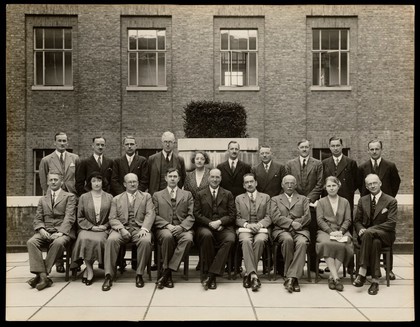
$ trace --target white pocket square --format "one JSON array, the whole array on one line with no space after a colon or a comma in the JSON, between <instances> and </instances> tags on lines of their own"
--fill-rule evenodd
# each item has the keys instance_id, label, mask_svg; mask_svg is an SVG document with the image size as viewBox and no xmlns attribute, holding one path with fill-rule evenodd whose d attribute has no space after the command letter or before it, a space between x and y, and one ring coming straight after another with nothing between
<instances>
[{"instance_id":1,"label":"white pocket square","mask_svg":"<svg viewBox=\"0 0 420 327\"><path fill-rule=\"evenodd\" d=\"M389 209L385 208L383 209L382 209L381 213L383 214L387 212L388 210Z\"/></svg>"},{"instance_id":2,"label":"white pocket square","mask_svg":"<svg viewBox=\"0 0 420 327\"><path fill-rule=\"evenodd\" d=\"M72 167L76 165L74 163L70 163L70 167Z\"/></svg>"}]
</instances>

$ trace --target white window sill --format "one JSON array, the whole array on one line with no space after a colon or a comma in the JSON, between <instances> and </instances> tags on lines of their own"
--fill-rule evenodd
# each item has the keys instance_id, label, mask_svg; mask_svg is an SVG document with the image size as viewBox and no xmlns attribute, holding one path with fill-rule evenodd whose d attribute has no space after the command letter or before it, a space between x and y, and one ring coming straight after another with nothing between
<instances>
[{"instance_id":1,"label":"white window sill","mask_svg":"<svg viewBox=\"0 0 420 327\"><path fill-rule=\"evenodd\" d=\"M32 86L31 90L42 91L49 91L53 90L64 91L73 91L74 89L74 87L72 86Z\"/></svg>"},{"instance_id":2,"label":"white window sill","mask_svg":"<svg viewBox=\"0 0 420 327\"><path fill-rule=\"evenodd\" d=\"M126 89L126 91L167 91L168 89L168 87L166 86L148 87L143 87L131 86L127 86Z\"/></svg>"},{"instance_id":3,"label":"white window sill","mask_svg":"<svg viewBox=\"0 0 420 327\"><path fill-rule=\"evenodd\" d=\"M259 91L260 89L260 87L258 86L219 86L218 90L221 91Z\"/></svg>"},{"instance_id":4,"label":"white window sill","mask_svg":"<svg viewBox=\"0 0 420 327\"><path fill-rule=\"evenodd\" d=\"M322 86L311 86L310 90L313 91L351 91L352 89L352 87L350 86L338 86L334 87Z\"/></svg>"}]
</instances>

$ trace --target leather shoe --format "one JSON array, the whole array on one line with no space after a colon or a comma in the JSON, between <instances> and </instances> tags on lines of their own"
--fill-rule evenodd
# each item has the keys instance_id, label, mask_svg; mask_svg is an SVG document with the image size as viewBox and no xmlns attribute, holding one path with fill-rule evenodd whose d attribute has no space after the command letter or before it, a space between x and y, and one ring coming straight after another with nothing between
<instances>
[{"instance_id":1,"label":"leather shoe","mask_svg":"<svg viewBox=\"0 0 420 327\"><path fill-rule=\"evenodd\" d=\"M140 288L144 287L144 281L142 277L142 275L137 275L136 278L136 287Z\"/></svg>"},{"instance_id":2,"label":"leather shoe","mask_svg":"<svg viewBox=\"0 0 420 327\"><path fill-rule=\"evenodd\" d=\"M297 278L293 278L293 282L292 287L293 285L293 291L296 292L300 292L300 290L301 290L299 285L298 280Z\"/></svg>"},{"instance_id":3,"label":"leather shoe","mask_svg":"<svg viewBox=\"0 0 420 327\"><path fill-rule=\"evenodd\" d=\"M329 278L328 281L328 285L329 289L334 290L336 289L336 285L333 278Z\"/></svg>"},{"instance_id":4,"label":"leather shoe","mask_svg":"<svg viewBox=\"0 0 420 327\"><path fill-rule=\"evenodd\" d=\"M336 290L341 292L342 290L343 292L344 287L340 280L341 279L337 279L333 282L335 283L335 288Z\"/></svg>"},{"instance_id":5,"label":"leather shoe","mask_svg":"<svg viewBox=\"0 0 420 327\"><path fill-rule=\"evenodd\" d=\"M368 290L368 294L372 295L376 295L378 292L379 288L379 284L375 282L373 282L369 288Z\"/></svg>"},{"instance_id":6,"label":"leather shoe","mask_svg":"<svg viewBox=\"0 0 420 327\"><path fill-rule=\"evenodd\" d=\"M204 290L208 290L210 282L211 282L211 278L210 277L206 277L202 283L202 285L204 289Z\"/></svg>"},{"instance_id":7,"label":"leather shoe","mask_svg":"<svg viewBox=\"0 0 420 327\"><path fill-rule=\"evenodd\" d=\"M39 291L51 286L53 283L53 281L51 279L47 277L48 278L40 278L40 282L36 285L37 290Z\"/></svg>"},{"instance_id":8,"label":"leather shoe","mask_svg":"<svg viewBox=\"0 0 420 327\"><path fill-rule=\"evenodd\" d=\"M210 282L208 288L211 289L216 289L217 287L216 278L214 277Z\"/></svg>"},{"instance_id":9,"label":"leather shoe","mask_svg":"<svg viewBox=\"0 0 420 327\"><path fill-rule=\"evenodd\" d=\"M163 289L167 281L167 277L165 276L161 276L163 277L160 277L156 283L158 288L161 289Z\"/></svg>"},{"instance_id":10,"label":"leather shoe","mask_svg":"<svg viewBox=\"0 0 420 327\"><path fill-rule=\"evenodd\" d=\"M173 288L174 286L174 284L171 276L170 275L167 279L165 284L163 285L168 288Z\"/></svg>"},{"instance_id":11,"label":"leather shoe","mask_svg":"<svg viewBox=\"0 0 420 327\"><path fill-rule=\"evenodd\" d=\"M90 280L86 278L86 283L85 281L86 286L88 286L92 285L93 281L93 278L91 279Z\"/></svg>"},{"instance_id":12,"label":"leather shoe","mask_svg":"<svg viewBox=\"0 0 420 327\"><path fill-rule=\"evenodd\" d=\"M257 290L261 287L261 283L258 278L252 278L251 285L253 293L254 292L259 291Z\"/></svg>"},{"instance_id":13,"label":"leather shoe","mask_svg":"<svg viewBox=\"0 0 420 327\"><path fill-rule=\"evenodd\" d=\"M250 280L250 275L247 275L243 277L243 287L245 288L249 288L251 287L250 283L251 285Z\"/></svg>"},{"instance_id":14,"label":"leather shoe","mask_svg":"<svg viewBox=\"0 0 420 327\"><path fill-rule=\"evenodd\" d=\"M36 286L40 281L40 277L41 276L37 275L36 276L28 280L27 283L33 288L37 287Z\"/></svg>"},{"instance_id":15,"label":"leather shoe","mask_svg":"<svg viewBox=\"0 0 420 327\"><path fill-rule=\"evenodd\" d=\"M389 273L389 279L391 280L395 280L396 278L395 274L391 271Z\"/></svg>"},{"instance_id":16,"label":"leather shoe","mask_svg":"<svg viewBox=\"0 0 420 327\"><path fill-rule=\"evenodd\" d=\"M105 278L104 282L102 286L102 291L109 291L111 289L112 285L112 279L108 274Z\"/></svg>"},{"instance_id":17,"label":"leather shoe","mask_svg":"<svg viewBox=\"0 0 420 327\"><path fill-rule=\"evenodd\" d=\"M104 268L104 264L103 263L99 263L98 266L98 268L103 270Z\"/></svg>"},{"instance_id":18,"label":"leather shoe","mask_svg":"<svg viewBox=\"0 0 420 327\"><path fill-rule=\"evenodd\" d=\"M285 289L290 293L292 293L294 289L293 286L293 280L292 278L288 278L286 281L285 285Z\"/></svg>"},{"instance_id":19,"label":"leather shoe","mask_svg":"<svg viewBox=\"0 0 420 327\"><path fill-rule=\"evenodd\" d=\"M157 271L157 265L156 264L152 264L151 267L151 271Z\"/></svg>"},{"instance_id":20,"label":"leather shoe","mask_svg":"<svg viewBox=\"0 0 420 327\"><path fill-rule=\"evenodd\" d=\"M59 273L65 273L65 269L63 265L56 265L56 272Z\"/></svg>"},{"instance_id":21,"label":"leather shoe","mask_svg":"<svg viewBox=\"0 0 420 327\"><path fill-rule=\"evenodd\" d=\"M356 278L353 282L353 286L357 287L361 287L365 284L366 280L366 277L365 276L361 276L359 273Z\"/></svg>"}]
</instances>

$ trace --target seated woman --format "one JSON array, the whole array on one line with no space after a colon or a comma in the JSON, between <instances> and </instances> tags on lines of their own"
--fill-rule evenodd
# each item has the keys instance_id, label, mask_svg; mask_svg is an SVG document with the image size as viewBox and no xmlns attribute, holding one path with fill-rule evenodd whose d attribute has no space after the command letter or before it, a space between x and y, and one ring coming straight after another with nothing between
<instances>
[{"instance_id":1,"label":"seated woman","mask_svg":"<svg viewBox=\"0 0 420 327\"><path fill-rule=\"evenodd\" d=\"M102 190L102 175L98 172L94 172L87 178L87 185L92 191L85 193L80 196L78 204L78 215L77 221L79 226L77 239L74 246L72 254L72 267L74 262L81 258L85 260L86 268L83 273L82 282L88 286L92 284L94 275L93 268L94 261L97 260L99 264L103 264L104 246L109 233L109 225L108 218L110 211L112 200L112 195Z\"/></svg>"},{"instance_id":2,"label":"seated woman","mask_svg":"<svg viewBox=\"0 0 420 327\"><path fill-rule=\"evenodd\" d=\"M197 167L193 171L187 172L184 184L184 190L190 191L195 199L197 193L209 185L208 179L209 175L209 168L205 167L206 164L209 164L210 160L208 154L203 151L195 151L190 161Z\"/></svg>"},{"instance_id":3,"label":"seated woman","mask_svg":"<svg viewBox=\"0 0 420 327\"><path fill-rule=\"evenodd\" d=\"M337 195L341 182L334 176L330 176L326 178L324 187L329 195L320 199L316 208L318 228L316 250L318 257L324 258L330 271L330 276L328 282L329 289L343 291L343 286L338 276L338 272L342 264L346 267L353 257L353 245L351 235L348 231L351 224L351 212L348 200ZM348 239L347 242L339 242L345 235ZM336 238L333 241L330 237Z\"/></svg>"}]
</instances>

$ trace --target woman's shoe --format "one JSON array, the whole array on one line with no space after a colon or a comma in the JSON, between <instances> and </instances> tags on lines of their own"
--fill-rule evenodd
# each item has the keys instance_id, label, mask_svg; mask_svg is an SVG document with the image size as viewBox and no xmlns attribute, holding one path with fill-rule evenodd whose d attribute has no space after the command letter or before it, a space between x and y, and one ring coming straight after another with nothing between
<instances>
[{"instance_id":1,"label":"woman's shoe","mask_svg":"<svg viewBox=\"0 0 420 327\"><path fill-rule=\"evenodd\" d=\"M341 284L340 279L336 279L334 282L335 284L335 288L336 290L341 292L342 290L343 292L344 287L342 283Z\"/></svg>"},{"instance_id":2,"label":"woman's shoe","mask_svg":"<svg viewBox=\"0 0 420 327\"><path fill-rule=\"evenodd\" d=\"M83 272L82 283L86 283L88 279L87 278L87 272L86 267Z\"/></svg>"},{"instance_id":3,"label":"woman's shoe","mask_svg":"<svg viewBox=\"0 0 420 327\"><path fill-rule=\"evenodd\" d=\"M333 278L329 278L328 281L328 283L329 289L333 290L336 289L336 285L334 280Z\"/></svg>"},{"instance_id":4,"label":"woman's shoe","mask_svg":"<svg viewBox=\"0 0 420 327\"><path fill-rule=\"evenodd\" d=\"M92 285L93 281L93 278L91 279L90 280L86 278L86 283L85 281L86 286L88 286Z\"/></svg>"}]
</instances>

